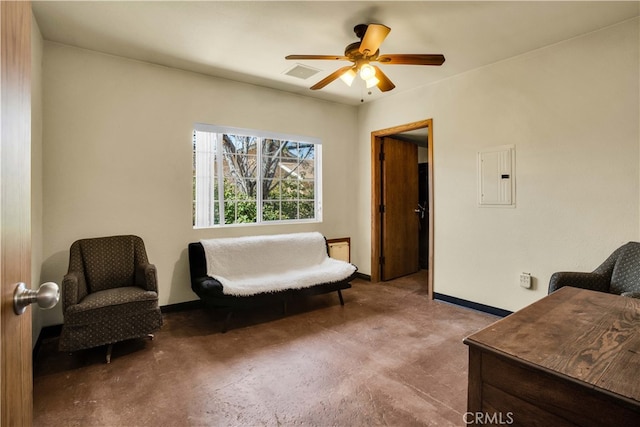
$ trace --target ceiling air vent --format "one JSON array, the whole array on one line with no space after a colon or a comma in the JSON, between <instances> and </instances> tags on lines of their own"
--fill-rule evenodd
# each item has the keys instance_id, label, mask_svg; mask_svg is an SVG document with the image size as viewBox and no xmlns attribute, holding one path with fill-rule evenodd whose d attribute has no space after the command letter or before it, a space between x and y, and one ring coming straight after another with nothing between
<instances>
[{"instance_id":1,"label":"ceiling air vent","mask_svg":"<svg viewBox=\"0 0 640 427\"><path fill-rule=\"evenodd\" d=\"M290 69L284 72L284 74L298 78L303 79L307 79L312 76L318 73L320 70L300 64L296 64Z\"/></svg>"}]
</instances>

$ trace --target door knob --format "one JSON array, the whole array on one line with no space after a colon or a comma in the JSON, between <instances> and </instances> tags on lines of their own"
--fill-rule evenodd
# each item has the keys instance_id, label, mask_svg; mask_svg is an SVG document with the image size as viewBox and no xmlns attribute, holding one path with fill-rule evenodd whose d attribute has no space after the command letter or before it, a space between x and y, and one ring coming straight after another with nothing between
<instances>
[{"instance_id":1,"label":"door knob","mask_svg":"<svg viewBox=\"0 0 640 427\"><path fill-rule=\"evenodd\" d=\"M58 285L53 282L47 282L41 285L38 290L32 290L27 288L25 283L20 282L16 286L14 293L14 310L17 315L23 314L28 305L36 302L40 308L47 309L53 308L58 303L60 295L60 291Z\"/></svg>"}]
</instances>

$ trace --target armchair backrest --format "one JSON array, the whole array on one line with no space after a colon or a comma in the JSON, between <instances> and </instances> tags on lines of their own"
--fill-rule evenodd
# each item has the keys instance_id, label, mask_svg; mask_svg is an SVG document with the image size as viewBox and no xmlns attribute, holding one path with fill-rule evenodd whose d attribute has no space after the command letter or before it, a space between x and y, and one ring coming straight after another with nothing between
<instances>
[{"instance_id":1,"label":"armchair backrest","mask_svg":"<svg viewBox=\"0 0 640 427\"><path fill-rule=\"evenodd\" d=\"M134 286L136 282L136 266L148 263L146 251L141 237L130 235L117 236L83 239L77 241L72 244L70 251L70 260L69 269L83 273L90 293L103 290L126 286Z\"/></svg>"},{"instance_id":2,"label":"armchair backrest","mask_svg":"<svg viewBox=\"0 0 640 427\"><path fill-rule=\"evenodd\" d=\"M624 292L640 292L640 242L630 242L622 246L614 267L609 292L617 294L621 294Z\"/></svg>"}]
</instances>

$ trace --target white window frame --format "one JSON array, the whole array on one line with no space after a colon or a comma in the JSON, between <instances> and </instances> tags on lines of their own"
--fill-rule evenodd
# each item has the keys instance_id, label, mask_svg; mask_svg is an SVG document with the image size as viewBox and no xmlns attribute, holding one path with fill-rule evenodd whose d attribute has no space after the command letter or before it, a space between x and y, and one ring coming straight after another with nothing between
<instances>
[{"instance_id":1,"label":"white window frame","mask_svg":"<svg viewBox=\"0 0 640 427\"><path fill-rule=\"evenodd\" d=\"M322 222L322 144L319 138L250 129L221 126L199 123L195 123L192 132L192 139L194 162L195 186L193 205L193 229L210 228L303 223L311 223ZM302 219L263 220L262 169L262 139L268 139L309 144L314 144L314 218ZM215 153L223 153L221 136L225 134L255 137L259 139L256 151L257 161L256 184L256 223L225 223L223 171L223 156ZM212 194L216 181L218 182L217 191L218 210L220 223L215 225L215 205L216 201ZM210 135L202 140L198 140L198 131Z\"/></svg>"}]
</instances>

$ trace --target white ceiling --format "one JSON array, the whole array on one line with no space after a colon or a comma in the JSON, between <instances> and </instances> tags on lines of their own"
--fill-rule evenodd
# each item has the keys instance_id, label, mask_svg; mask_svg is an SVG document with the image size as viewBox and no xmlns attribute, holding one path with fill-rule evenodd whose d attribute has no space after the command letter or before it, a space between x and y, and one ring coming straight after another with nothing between
<instances>
[{"instance_id":1,"label":"white ceiling","mask_svg":"<svg viewBox=\"0 0 640 427\"><path fill-rule=\"evenodd\" d=\"M353 105L415 88L638 16L640 2L584 1L555 2L485 1L452 2L416 1L405 2L285 1L153 1L149 2L101 1L33 1L33 11L44 39L125 57ZM384 94L375 88L369 96L361 83L350 88L339 80L318 91L310 91L309 87L348 62L336 61L296 61L322 71L306 80L284 75L296 62L283 59L288 54L342 55L347 44L358 41L352 29L357 23L383 23L393 29L380 48L381 54L400 53L443 53L447 60L441 67L398 65L379 65L396 85L395 89Z\"/></svg>"}]
</instances>

